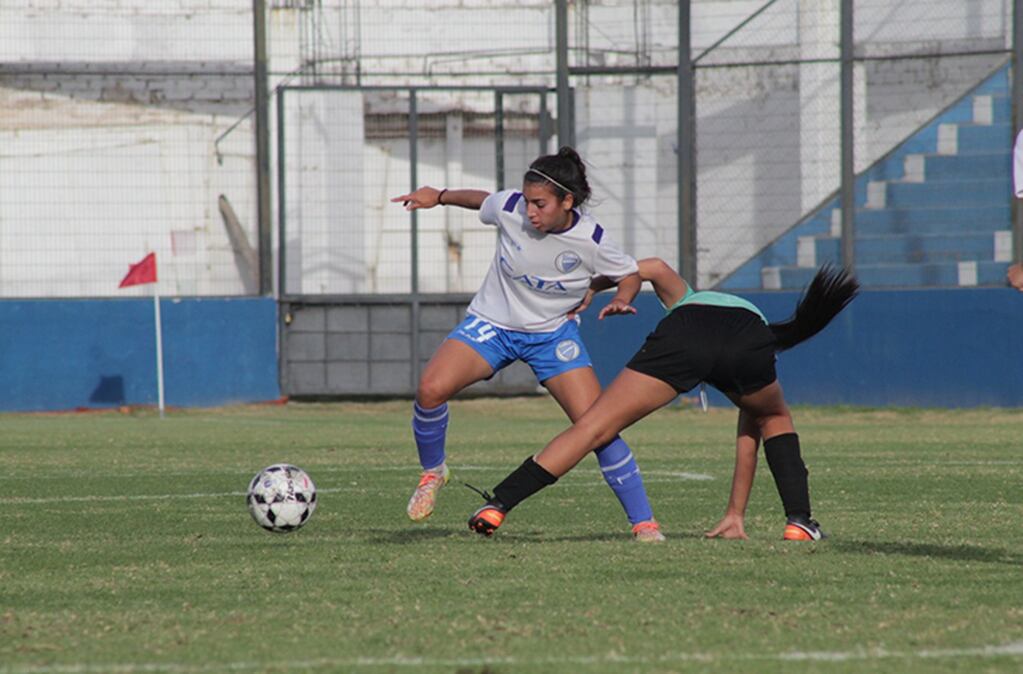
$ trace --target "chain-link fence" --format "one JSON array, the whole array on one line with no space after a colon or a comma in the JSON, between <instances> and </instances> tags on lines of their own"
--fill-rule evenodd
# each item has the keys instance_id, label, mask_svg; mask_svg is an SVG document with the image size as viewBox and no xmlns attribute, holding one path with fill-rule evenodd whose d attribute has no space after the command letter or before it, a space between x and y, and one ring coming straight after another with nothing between
<instances>
[{"instance_id":1,"label":"chain-link fence","mask_svg":"<svg viewBox=\"0 0 1023 674\"><path fill-rule=\"evenodd\" d=\"M1001 282L1011 226L1008 160L1012 141L1006 67L1011 55L1012 3L999 1L949 2L858 0L852 2L851 109L854 187L855 261L860 277L872 286L972 285ZM743 268L759 272L732 279L732 287L799 287L807 276L797 270L841 258L840 184L842 152L841 3L837 1L776 0L764 3L711 48L694 56L697 68L700 279L703 284L716 285ZM971 199L971 181L997 176L1002 185L983 185L990 199ZM948 210L960 204L992 215L978 232L975 218ZM988 176L978 175L965 155L987 155ZM978 139L955 150L943 137L957 132Z\"/></svg>"},{"instance_id":2,"label":"chain-link fence","mask_svg":"<svg viewBox=\"0 0 1023 674\"><path fill-rule=\"evenodd\" d=\"M763 0L692 3L690 27L695 68L696 138L691 157L696 189L697 284L702 287L800 287L800 271L840 255L841 229L838 198L841 178L841 0ZM934 229L903 227L902 220L918 218L926 194L916 195L900 210L883 212L875 193L904 189L879 183L917 180L904 168L924 162L924 155L943 153L937 137L942 115L997 72L1010 55L1011 2L927 3L860 0L854 2L853 107L857 207L867 236L859 262L883 275L892 273L891 264L1005 262L1009 194L1004 192L983 232L971 243L941 224ZM648 0L607 0L569 3L568 58L575 144L590 166L595 189L594 212L625 249L637 257L659 255L679 267L680 176L678 61L679 3ZM309 29L310 52L321 53L330 40L348 45L340 62L325 61L312 80L349 86L390 84L504 86L553 81L556 71L553 2L511 6L496 2L476 12L437 2L428 19L420 11L395 19L403 3L394 1L369 11L349 3L320 7L319 20L346 41ZM440 214L423 213L424 236L416 248L422 292L472 290L474 275L460 274L461 283L451 283L451 226L431 224ZM420 183L448 180L451 145L423 150ZM956 285L931 269L928 277L878 282L882 285ZM392 241L411 257L407 222L394 220ZM997 98L990 117L1000 125L1009 106L1008 97ZM446 108L448 117L483 109L464 100ZM406 280L389 288L411 290L410 260L398 275ZM523 27L513 45L505 42L505 25ZM475 173L479 186L492 185L493 175ZM890 239L911 229L912 240ZM1001 151L1003 161L1012 138L1004 138ZM471 35L458 41L458 25Z\"/></svg>"},{"instance_id":3,"label":"chain-link fence","mask_svg":"<svg viewBox=\"0 0 1023 674\"><path fill-rule=\"evenodd\" d=\"M507 182L515 184L536 155L550 150L546 110L549 93L543 89L468 87L457 88L328 87L285 87L278 90L281 207L282 295L345 295L474 292L493 259L495 236L493 228L482 225L474 212L457 208L439 208L409 213L391 199L424 185L492 190Z\"/></svg>"},{"instance_id":4,"label":"chain-link fence","mask_svg":"<svg viewBox=\"0 0 1023 674\"><path fill-rule=\"evenodd\" d=\"M0 4L0 297L101 296L147 292L139 289L116 289L128 266L150 252L157 253L161 290L165 294L220 295L254 292L256 284L250 256L256 242L252 125L248 116L253 106L252 4L226 1L154 3L141 0L100 3L71 0L45 2L35 0Z\"/></svg>"},{"instance_id":5,"label":"chain-link fence","mask_svg":"<svg viewBox=\"0 0 1023 674\"><path fill-rule=\"evenodd\" d=\"M274 217L284 233L272 243L282 253L270 271L287 294L349 295L472 292L490 260L493 236L469 214L450 209L420 213L416 222L387 199L413 183L491 188L516 185L529 158L556 147L557 100L552 91L559 67L568 69L575 141L591 168L595 213L624 248L637 257L659 255L678 267L681 168L694 172L698 286L759 287L836 255L841 237L842 0L580 0L569 3L567 63L556 59L555 1L494 0L484 3L405 0L270 0L266 8L270 86L285 93L270 103ZM259 292L260 239L253 111L256 102L252 3L231 0L117 1L21 0L0 7L0 297L116 295L116 284L130 263L155 250L165 294L239 294ZM982 261L1006 262L1010 196L987 174L1005 177L1013 108L1005 68L1012 49L1012 0L854 0L852 110L856 181L857 265L869 280L872 265L978 263L958 281L988 283ZM689 6L696 119L694 148L679 147L679 7ZM960 204L985 216L976 243L950 227L955 162L965 167L977 183ZM933 268L927 278L906 277L905 285L947 285ZM416 98L414 144L410 106Z\"/></svg>"}]
</instances>

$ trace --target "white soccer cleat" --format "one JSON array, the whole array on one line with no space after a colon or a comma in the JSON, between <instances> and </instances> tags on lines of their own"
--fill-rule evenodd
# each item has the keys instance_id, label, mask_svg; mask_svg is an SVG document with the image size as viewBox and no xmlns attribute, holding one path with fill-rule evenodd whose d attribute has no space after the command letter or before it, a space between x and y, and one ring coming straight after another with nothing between
<instances>
[{"instance_id":1,"label":"white soccer cleat","mask_svg":"<svg viewBox=\"0 0 1023 674\"><path fill-rule=\"evenodd\" d=\"M438 492L449 481L449 471L446 464L442 464L441 469L431 469L423 472L418 484L409 501L406 512L411 520L416 522L424 520L430 516L434 509Z\"/></svg>"}]
</instances>

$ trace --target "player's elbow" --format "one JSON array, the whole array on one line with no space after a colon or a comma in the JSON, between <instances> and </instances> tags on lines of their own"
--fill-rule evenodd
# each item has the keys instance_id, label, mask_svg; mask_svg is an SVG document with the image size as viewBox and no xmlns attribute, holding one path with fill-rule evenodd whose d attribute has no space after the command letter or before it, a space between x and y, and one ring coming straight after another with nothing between
<instances>
[{"instance_id":1,"label":"player's elbow","mask_svg":"<svg viewBox=\"0 0 1023 674\"><path fill-rule=\"evenodd\" d=\"M665 274L673 273L670 267L660 258L652 257L643 259L638 262L640 278L644 281L654 281L658 279L663 278Z\"/></svg>"}]
</instances>

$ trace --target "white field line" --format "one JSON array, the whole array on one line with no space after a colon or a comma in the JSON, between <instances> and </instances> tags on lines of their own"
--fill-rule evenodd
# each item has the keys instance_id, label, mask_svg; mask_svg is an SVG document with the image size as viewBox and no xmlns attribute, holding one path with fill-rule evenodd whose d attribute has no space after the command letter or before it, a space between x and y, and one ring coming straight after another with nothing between
<instances>
[{"instance_id":1,"label":"white field line","mask_svg":"<svg viewBox=\"0 0 1023 674\"><path fill-rule=\"evenodd\" d=\"M317 466L312 470L317 474L353 474L375 472L405 472L415 477L419 470L415 464L380 466L358 466L354 468L342 464L335 466ZM1023 466L1023 460L929 460L925 462L895 462L899 467L916 465L932 469L941 466ZM7 474L4 479L11 482L18 481L27 481L40 482L50 480L64 480L79 477L96 477L95 471L71 471L49 475L36 475L32 474L18 475ZM169 478L194 476L192 472L172 471L174 472L147 472L119 474L112 471L109 476L128 479L136 477L141 478ZM696 480L708 480L713 478L704 474L672 471L642 470L644 476L665 476ZM498 472L509 467L513 464L491 465L464 465L450 464L453 474L462 471L491 471ZM273 462L288 463L282 460ZM877 464L871 464L875 469ZM640 459L641 470L643 463Z\"/></svg>"},{"instance_id":2,"label":"white field line","mask_svg":"<svg viewBox=\"0 0 1023 674\"><path fill-rule=\"evenodd\" d=\"M220 498L242 498L247 494L243 490L230 492L209 492L162 494L85 495L74 496L28 497L11 496L3 499L4 505L27 505L86 502L160 501L165 500ZM712 476L698 473L663 471L650 471L643 474L648 477L643 480L647 483L673 482L682 480L705 481L714 479ZM591 488L605 486L603 481L592 480L588 482L577 481L560 484L560 488ZM347 487L317 488L317 494L325 494L358 491L365 488L355 484ZM456 470L492 470L492 467L462 466ZM388 467L380 470L390 470Z\"/></svg>"},{"instance_id":3,"label":"white field line","mask_svg":"<svg viewBox=\"0 0 1023 674\"><path fill-rule=\"evenodd\" d=\"M414 465L406 465L404 466L377 466L350 468L344 466L330 467L317 466L312 470L318 473L340 473L356 474L360 472L406 472L416 477L420 469ZM643 470L641 465L643 475L654 475L672 477L683 479L704 480L713 479L713 477L704 474L681 471L659 470ZM498 472L510 470L509 465L476 465L448 464L453 475L461 471L475 472L480 471L491 471ZM589 467L584 467L575 473L584 473Z\"/></svg>"},{"instance_id":4,"label":"white field line","mask_svg":"<svg viewBox=\"0 0 1023 674\"><path fill-rule=\"evenodd\" d=\"M0 666L0 674L124 674L147 673L194 674L223 671L289 671L318 669L385 668L414 668L509 666L517 667L552 666L652 665L691 662L705 663L724 662L842 662L859 661L867 663L886 660L929 660L974 659L1005 657L1016 658L1023 657L1023 641L1003 645L955 649L928 649L912 651L891 651L879 649L825 652L808 652L794 651L774 654L736 653L715 654L709 653L669 653L658 656L623 656L612 654L570 657L532 658L498 657L490 658L441 659L397 656L388 658L354 657L325 658L285 661L240 661L194 665L179 663L143 662L129 663L28 665Z\"/></svg>"},{"instance_id":5,"label":"white field line","mask_svg":"<svg viewBox=\"0 0 1023 674\"><path fill-rule=\"evenodd\" d=\"M246 492L242 491L235 492L221 492L170 494L159 494L111 495L36 497L9 497L2 500L5 505L38 504L73 502L140 501L233 497L242 498L246 496ZM350 488L341 488L317 489L317 493L333 493L354 490Z\"/></svg>"},{"instance_id":6,"label":"white field line","mask_svg":"<svg viewBox=\"0 0 1023 674\"><path fill-rule=\"evenodd\" d=\"M1023 461L1015 460L947 460L945 461L937 461L933 462L929 461L924 465L977 465L981 466L990 465L994 466L1007 465L1023 465Z\"/></svg>"},{"instance_id":7,"label":"white field line","mask_svg":"<svg viewBox=\"0 0 1023 674\"><path fill-rule=\"evenodd\" d=\"M326 473L331 474L340 473L348 475L356 475L360 473L381 472L404 472L417 479L421 469L414 464L378 466L354 466L341 464L336 466L316 466L308 472L320 474ZM80 477L97 477L96 471L76 471L52 475L41 475L5 476L5 479L16 480L56 480ZM127 479L136 478L170 478L195 476L194 472L175 471L171 472L110 473L111 476ZM492 465L448 464L453 474L462 471L472 472L479 471L492 471L497 472L511 470L515 465L509 464ZM643 470L643 475L658 475L701 480L714 478L702 474L679 471L655 470ZM585 467L575 472L580 474L586 471ZM254 472L242 477L249 480ZM226 471L222 474L232 473L242 475L231 471ZM280 461L277 463L290 463L287 461Z\"/></svg>"},{"instance_id":8,"label":"white field line","mask_svg":"<svg viewBox=\"0 0 1023 674\"><path fill-rule=\"evenodd\" d=\"M664 471L652 470L648 471L644 470L642 472L644 479L648 476L665 477L675 478L681 480L704 481L715 480L713 476L705 474L681 471Z\"/></svg>"}]
</instances>

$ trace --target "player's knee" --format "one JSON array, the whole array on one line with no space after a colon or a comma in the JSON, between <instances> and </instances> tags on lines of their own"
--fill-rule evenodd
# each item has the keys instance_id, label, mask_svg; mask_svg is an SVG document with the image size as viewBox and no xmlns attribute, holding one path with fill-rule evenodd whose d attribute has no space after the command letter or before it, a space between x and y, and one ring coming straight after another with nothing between
<instances>
[{"instance_id":1,"label":"player's knee","mask_svg":"<svg viewBox=\"0 0 1023 674\"><path fill-rule=\"evenodd\" d=\"M597 448L608 444L617 436L618 432L616 429L598 424L587 424L583 430L586 434L588 443L591 448Z\"/></svg>"},{"instance_id":2,"label":"player's knee","mask_svg":"<svg viewBox=\"0 0 1023 674\"><path fill-rule=\"evenodd\" d=\"M420 406L425 409L431 409L439 406L445 403L450 396L445 385L435 377L423 376L420 380L416 393L416 400Z\"/></svg>"}]
</instances>

